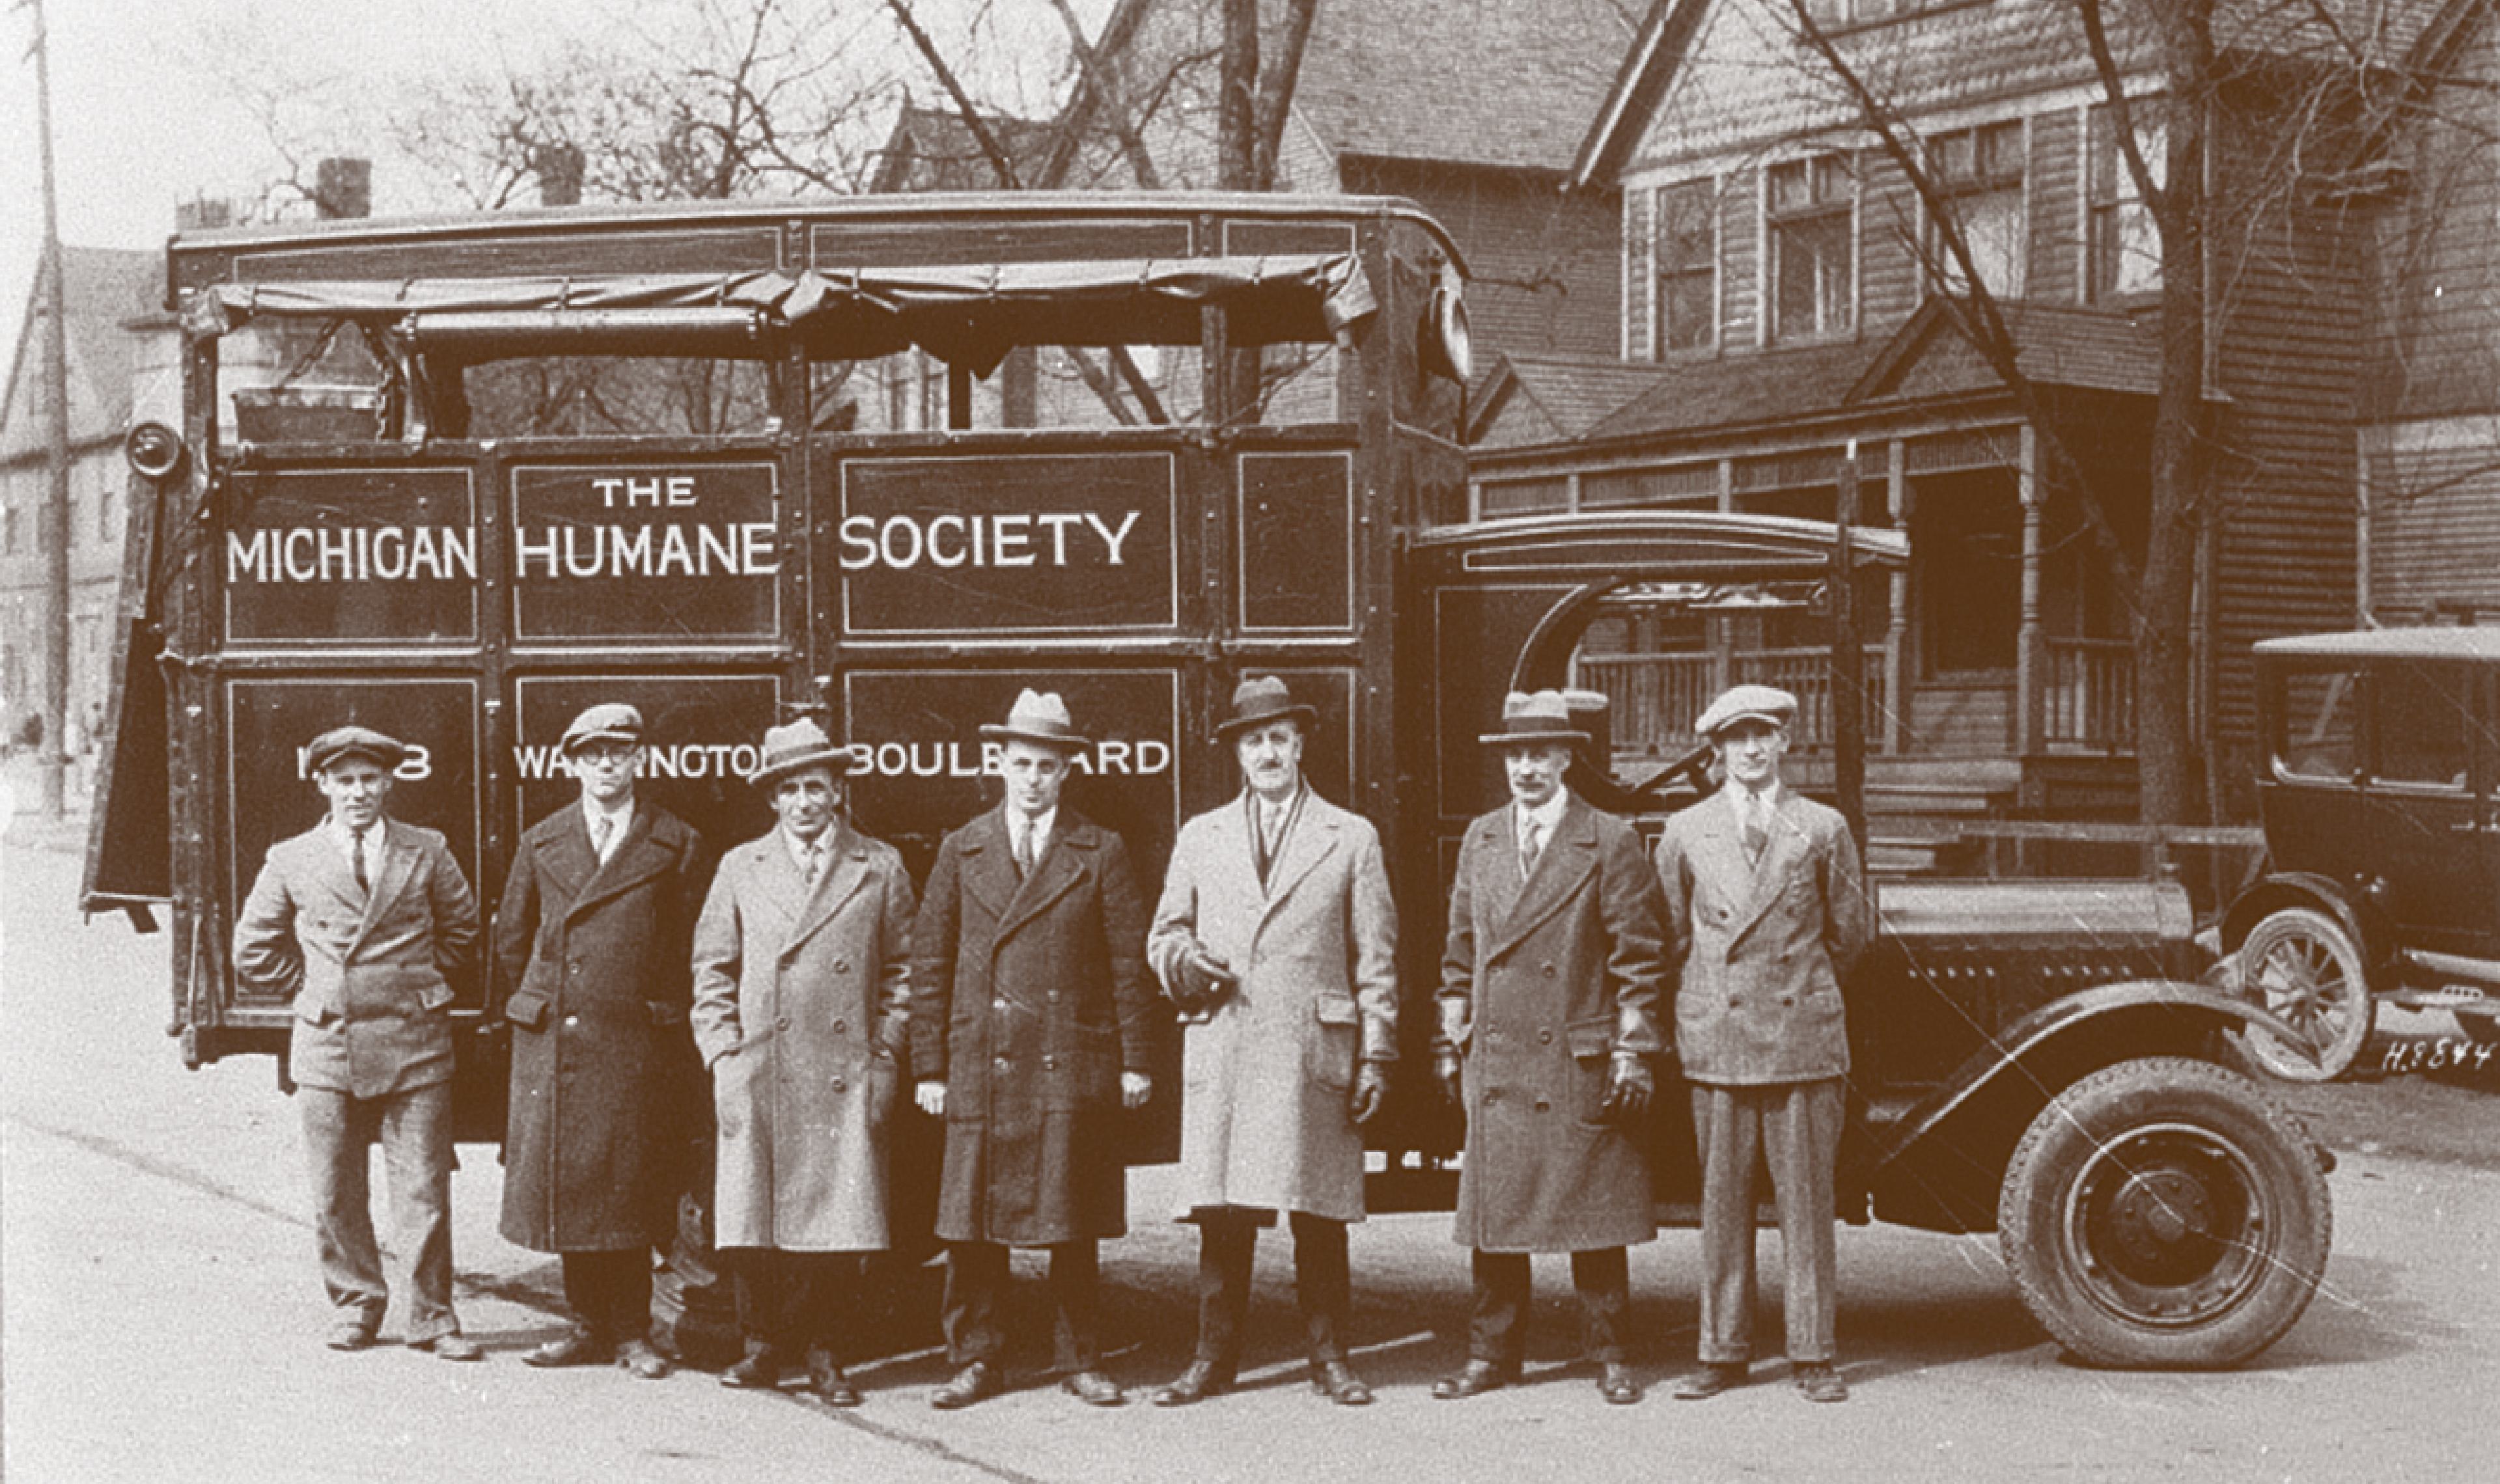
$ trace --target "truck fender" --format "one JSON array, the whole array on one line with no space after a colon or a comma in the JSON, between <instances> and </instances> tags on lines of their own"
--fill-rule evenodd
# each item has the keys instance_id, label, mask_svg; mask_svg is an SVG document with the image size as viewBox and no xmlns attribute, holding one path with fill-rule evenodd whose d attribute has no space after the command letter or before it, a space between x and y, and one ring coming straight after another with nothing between
<instances>
[{"instance_id":1,"label":"truck fender","mask_svg":"<svg viewBox=\"0 0 2500 1484\"><path fill-rule=\"evenodd\" d=\"M2259 921L2285 907L2308 907L2328 915L2351 936L2374 969L2390 958L2390 937L2383 916L2363 894L2329 876L2314 873L2271 873L2233 902L2220 925L2222 949L2235 952Z\"/></svg>"},{"instance_id":2,"label":"truck fender","mask_svg":"<svg viewBox=\"0 0 2500 1484\"><path fill-rule=\"evenodd\" d=\"M2208 1060L2216 1033L2258 1026L2297 1045L2296 1033L2278 1017L2204 985L2148 978L2102 985L2060 998L2021 1019L1908 1111L1877 1143L1866 1183L1877 1215L1887 1221L1955 1233L1993 1229L1998 1183L2016 1145L2039 1111L2063 1089L2107 1067L2143 1057L2169 1056Z\"/></svg>"}]
</instances>

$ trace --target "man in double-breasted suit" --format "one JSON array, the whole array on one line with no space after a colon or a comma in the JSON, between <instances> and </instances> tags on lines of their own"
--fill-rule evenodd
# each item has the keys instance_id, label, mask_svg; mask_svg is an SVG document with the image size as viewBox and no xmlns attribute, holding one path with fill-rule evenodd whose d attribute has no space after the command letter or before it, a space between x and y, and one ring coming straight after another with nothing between
<instances>
[{"instance_id":1,"label":"man in double-breasted suit","mask_svg":"<svg viewBox=\"0 0 2500 1484\"><path fill-rule=\"evenodd\" d=\"M1148 957L1185 1021L1179 1217L1201 1227L1199 1348L1190 1368L1154 1397L1158 1405L1186 1405L1229 1388L1237 1371L1258 1228L1288 1212L1314 1387L1342 1404L1367 1404L1371 1394L1348 1365L1343 1337L1351 1308L1346 1224L1364 1218L1364 1142L1358 1126L1378 1112L1397 1055L1396 918L1378 838L1369 822L1320 798L1302 778L1299 760L1316 709L1295 701L1279 677L1245 678L1215 740L1233 744L1246 784L1240 798L1188 821L1178 837L1148 942Z\"/></svg>"},{"instance_id":2,"label":"man in double-breasted suit","mask_svg":"<svg viewBox=\"0 0 2500 1484\"><path fill-rule=\"evenodd\" d=\"M327 1341L333 1349L355 1350L374 1344L388 1301L370 1211L368 1146L381 1145L398 1248L410 1264L412 1292L408 1343L446 1359L474 1362L483 1351L461 1332L453 1307L450 1204L452 1034L447 1014L457 981L474 971L480 930L476 899L440 833L387 818L385 805L405 744L368 728L346 725L313 739L306 765L330 808L320 825L272 846L236 923L233 959L242 984L293 998L288 1068L297 1091L314 1198L316 1240L326 1291L337 1316Z\"/></svg>"},{"instance_id":3,"label":"man in double-breasted suit","mask_svg":"<svg viewBox=\"0 0 2500 1484\"><path fill-rule=\"evenodd\" d=\"M1456 866L1441 980L1434 1066L1446 1092L1466 1110L1466 1142L1458 1199L1457 1240L1472 1249L1473 1293L1468 1364L1433 1387L1436 1398L1469 1398L1515 1379L1524 1355L1531 1253L1570 1253L1602 1398L1618 1404L1639 1401L1641 1390L1626 1364L1622 1327L1628 1309L1628 1245L1656 1235L1641 1125L1655 1082L1647 1059L1661 1048L1656 1017L1662 967L1657 885L1630 824L1593 808L1562 784L1575 746L1588 745L1559 690L1506 698L1503 730L1480 740L1502 752L1513 802L1470 824Z\"/></svg>"},{"instance_id":4,"label":"man in double-breasted suit","mask_svg":"<svg viewBox=\"0 0 2500 1484\"><path fill-rule=\"evenodd\" d=\"M728 852L716 873L694 937L694 1040L712 1076L716 1126L715 1245L732 1251L745 1356L723 1374L723 1385L763 1390L778 1385L785 1355L805 1349L810 1387L830 1405L856 1406L862 1399L840 1367L840 1326L853 1317L862 1255L889 1247L887 1129L900 1092L910 1010L905 977L914 896L898 851L851 827L843 783L850 759L813 720L801 720L769 730L752 781L769 793L777 828Z\"/></svg>"},{"instance_id":5,"label":"man in double-breasted suit","mask_svg":"<svg viewBox=\"0 0 2500 1484\"><path fill-rule=\"evenodd\" d=\"M668 811L636 797L644 723L635 707L610 702L584 709L562 736L561 751L579 785L579 797L523 833L510 867L492 935L497 979L512 1040L501 1227L505 1238L533 1251L560 1253L566 1296L576 1323L522 1359L539 1368L615 1362L640 1378L663 1378L671 1367L649 1341L653 1249L672 1240L689 1127L700 1131L702 1111L692 1097L697 1067L687 1028L690 1001L688 956L704 869L696 834Z\"/></svg>"},{"instance_id":6,"label":"man in double-breasted suit","mask_svg":"<svg viewBox=\"0 0 2500 1484\"><path fill-rule=\"evenodd\" d=\"M1004 1337L998 1313L1012 1246L1048 1248L1064 1388L1091 1405L1119 1405L1122 1390L1102 1372L1097 1318L1099 1239L1125 1235L1124 1171L1115 1149L1119 1114L1147 1101L1150 996L1142 960L1147 919L1121 841L1059 803L1072 757L1089 747L1059 696L1023 691L1003 726L983 725L982 737L1002 743L1006 800L944 839L914 931L912 1061L921 1109L944 1119L945 1140L936 1232L950 1246L942 1315L955 1375L931 1396L938 1409L966 1407L1003 1389Z\"/></svg>"},{"instance_id":7,"label":"man in double-breasted suit","mask_svg":"<svg viewBox=\"0 0 2500 1484\"><path fill-rule=\"evenodd\" d=\"M1873 916L1857 847L1840 814L1786 789L1779 775L1797 701L1772 686L1739 685L1715 700L1694 725L1716 750L1726 779L1720 793L1672 816L1656 850L1674 962L1682 966L1676 1004L1676 1042L1691 1092L1703 1183L1699 1369L1677 1387L1678 1398L1705 1399L1743 1382L1749 1369L1755 1288L1755 1165L1767 1165L1778 1204L1786 1272L1787 1350L1795 1383L1811 1401L1841 1402L1848 1392L1835 1368L1834 1168L1844 1110L1842 1078L1849 1065L1840 983L1871 934Z\"/></svg>"}]
</instances>

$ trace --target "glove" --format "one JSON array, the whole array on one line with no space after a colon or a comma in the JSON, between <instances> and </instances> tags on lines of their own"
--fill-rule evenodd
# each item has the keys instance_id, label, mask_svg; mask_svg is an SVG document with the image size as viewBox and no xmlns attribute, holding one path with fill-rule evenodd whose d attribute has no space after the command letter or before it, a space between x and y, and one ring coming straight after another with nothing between
<instances>
[{"instance_id":1,"label":"glove","mask_svg":"<svg viewBox=\"0 0 2500 1484\"><path fill-rule=\"evenodd\" d=\"M1188 951L1175 965L1168 993L1176 1007L1186 1016L1204 1015L1220 1006L1237 985L1237 978L1226 963L1201 944L1193 943Z\"/></svg>"},{"instance_id":2,"label":"glove","mask_svg":"<svg viewBox=\"0 0 2500 1484\"><path fill-rule=\"evenodd\" d=\"M1359 1125L1367 1123L1380 1111L1388 1093L1390 1080L1388 1064L1365 1062L1359 1066L1352 1093L1351 1107L1352 1121Z\"/></svg>"},{"instance_id":3,"label":"glove","mask_svg":"<svg viewBox=\"0 0 2500 1484\"><path fill-rule=\"evenodd\" d=\"M1655 1075L1644 1060L1633 1054L1619 1053L1614 1056L1608 1082L1599 1113L1601 1121L1627 1124L1636 1122L1647 1110L1655 1090Z\"/></svg>"},{"instance_id":4,"label":"glove","mask_svg":"<svg viewBox=\"0 0 2500 1484\"><path fill-rule=\"evenodd\" d=\"M1464 1088L1461 1056L1454 1048L1436 1053L1433 1072L1445 1097L1453 1105L1464 1105Z\"/></svg>"}]
</instances>

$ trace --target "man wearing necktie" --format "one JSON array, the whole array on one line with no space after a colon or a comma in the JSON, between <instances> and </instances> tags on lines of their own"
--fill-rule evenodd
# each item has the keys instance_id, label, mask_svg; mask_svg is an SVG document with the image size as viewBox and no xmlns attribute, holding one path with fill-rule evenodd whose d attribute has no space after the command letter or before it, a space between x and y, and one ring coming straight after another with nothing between
<instances>
[{"instance_id":1,"label":"man wearing necktie","mask_svg":"<svg viewBox=\"0 0 2500 1484\"><path fill-rule=\"evenodd\" d=\"M1344 1337L1351 1307L1346 1224L1364 1218L1364 1124L1379 1111L1397 1054L1396 916L1377 834L1369 822L1316 796L1302 776L1299 759L1318 714L1272 676L1243 679L1215 740L1232 744L1246 785L1239 797L1188 822L1178 835L1148 943L1148 958L1185 1021L1179 1218L1200 1226L1198 1352L1187 1371L1154 1396L1158 1405L1187 1405L1230 1388L1238 1369L1258 1229L1289 1214L1313 1387L1341 1405L1366 1404L1371 1393L1348 1366Z\"/></svg>"},{"instance_id":2,"label":"man wearing necktie","mask_svg":"<svg viewBox=\"0 0 2500 1484\"><path fill-rule=\"evenodd\" d=\"M1745 1381L1750 1364L1755 1284L1756 1165L1767 1165L1779 1212L1786 1275L1787 1353L1796 1386L1813 1402L1845 1401L1848 1387L1834 1367L1836 1293L1833 1181L1849 1059L1840 983L1872 933L1873 913L1856 844L1838 811L1793 795L1779 775L1797 701L1784 690L1749 683L1719 696L1694 725L1718 754L1723 790L1670 818L1657 847L1656 868L1664 893L1671 962L1680 966L1675 1039L1691 1093L1702 1180L1699 1369L1677 1387L1679 1399L1708 1399Z\"/></svg>"},{"instance_id":3,"label":"man wearing necktie","mask_svg":"<svg viewBox=\"0 0 2500 1484\"><path fill-rule=\"evenodd\" d=\"M1642 1122L1655 1082L1647 1059L1661 1048L1656 1017L1662 969L1657 885L1630 824L1595 809L1563 785L1574 748L1590 744L1558 690L1506 698L1502 730L1480 739L1502 755L1513 801L1469 825L1456 863L1439 993L1434 1070L1448 1097L1465 1109L1466 1129L1455 1237L1470 1249L1473 1287L1468 1364L1433 1386L1435 1398L1469 1398L1516 1380L1524 1358L1532 1253L1569 1253L1603 1400L1628 1404L1642 1395L1627 1364L1623 1326L1628 1310L1628 1245L1656 1235Z\"/></svg>"},{"instance_id":4,"label":"man wearing necktie","mask_svg":"<svg viewBox=\"0 0 2500 1484\"><path fill-rule=\"evenodd\" d=\"M856 1406L863 1399L841 1369L842 1328L855 1320L863 1258L890 1246L887 1136L908 1044L909 994L905 978L915 896L897 850L856 830L845 808L850 755L810 719L769 729L752 781L768 795L779 822L769 834L732 849L721 862L694 935L694 1040L712 1077L716 1133L714 1233L733 1269L745 1355L721 1376L724 1386L774 1389L789 1356L805 1351L809 1387L830 1405Z\"/></svg>"},{"instance_id":5,"label":"man wearing necktie","mask_svg":"<svg viewBox=\"0 0 2500 1484\"><path fill-rule=\"evenodd\" d=\"M690 1004L689 951L705 864L693 830L637 793L645 724L635 707L610 702L584 709L566 730L559 749L579 787L577 799L523 832L494 923L494 965L502 1013L513 1033L501 1227L505 1238L530 1250L559 1254L574 1325L522 1358L538 1368L615 1363L640 1378L665 1377L671 1366L651 1344L652 1251L674 1237L677 1199L689 1174L688 1133L703 1129L697 1067L687 1027Z\"/></svg>"},{"instance_id":6,"label":"man wearing necktie","mask_svg":"<svg viewBox=\"0 0 2500 1484\"><path fill-rule=\"evenodd\" d=\"M454 1051L447 1007L475 967L479 927L475 897L440 833L388 819L384 807L407 746L374 730L352 725L324 732L306 749L307 770L329 805L321 824L272 846L236 923L233 953L242 985L293 999L288 1069L296 1086L313 1192L315 1235L324 1283L336 1318L326 1343L351 1351L374 1344L387 1305L387 1288L370 1212L369 1145L381 1144L398 1252L409 1260L413 1294L408 1319L408 1343L446 1359L474 1362L483 1351L461 1331L452 1304L450 1180L454 1157L449 1099Z\"/></svg>"},{"instance_id":7,"label":"man wearing necktie","mask_svg":"<svg viewBox=\"0 0 2500 1484\"><path fill-rule=\"evenodd\" d=\"M1059 696L1024 690L1002 724L979 729L998 748L1005 795L1000 806L948 835L938 850L914 934L912 1060L921 1110L945 1121L936 1234L949 1245L943 1320L954 1375L930 1398L939 1410L967 1407L1003 1389L1005 1338L999 1313L1013 1246L1047 1248L1063 1388L1091 1405L1120 1405L1125 1395L1102 1370L1098 1326L1099 1240L1125 1234L1125 1171L1117 1152L1120 1112L1147 1102L1152 1003L1142 960L1147 920L1121 840L1060 802L1071 761L1090 748Z\"/></svg>"}]
</instances>

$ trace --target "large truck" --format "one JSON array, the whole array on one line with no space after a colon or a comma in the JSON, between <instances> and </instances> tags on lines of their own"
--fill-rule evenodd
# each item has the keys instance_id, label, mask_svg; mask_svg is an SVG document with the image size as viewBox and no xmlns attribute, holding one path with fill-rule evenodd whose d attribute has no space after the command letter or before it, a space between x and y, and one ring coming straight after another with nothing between
<instances>
[{"instance_id":1,"label":"large truck","mask_svg":"<svg viewBox=\"0 0 2500 1484\"><path fill-rule=\"evenodd\" d=\"M855 816L924 873L939 838L997 797L978 729L1026 686L1062 693L1094 739L1071 794L1157 879L1180 820L1237 790L1234 760L1208 738L1240 676L1277 673L1321 712L1306 773L1382 829L1399 907L1404 1078L1367 1138L1375 1209L1447 1206L1464 1130L1425 1076L1451 863L1467 820L1503 798L1497 766L1475 744L1508 690L1571 684L1585 635L1628 592L1649 603L1815 593L1842 619L1862 580L1907 560L1900 531L1699 507L1481 520L1468 503L1464 259L1436 222L1398 200L1231 195L998 195L518 213L447 221L334 223L183 235L168 248L168 306L181 323L181 420L136 428L117 700L86 877L87 907L172 915L171 1028L190 1065L285 1051L287 1006L235 980L231 922L267 845L313 817L304 742L349 719L410 741L394 809L441 831L489 905L521 831L573 794L556 743L567 719L595 700L637 704L653 733L643 786L720 848L762 830L770 812L744 779L766 726L809 711L851 748ZM2211 1367L2246 1360L2296 1321L2324 1268L2330 1221L2321 1152L2251 1084L2208 1060L2219 1037L2265 1016L2204 986L2184 893L2166 882L1971 883L1885 882L1886 937L1846 988L1857 1046L1840 1191L1845 1219L1999 1234L2023 1303L2066 1347L2101 1364ZM485 981L459 986L465 1133L499 1135L503 1036ZM1577 776L1596 803L1655 825L1709 786L1703 756L1632 778L1600 750ZM1666 1096L1649 1132L1662 1215L1693 1221L1698 1189L1686 1099ZM1177 1105L1161 1097L1130 1132L1134 1161L1174 1156ZM1845 664L1808 698L1847 721ZM1833 777L1848 778L1857 728L1840 726Z\"/></svg>"}]
</instances>

